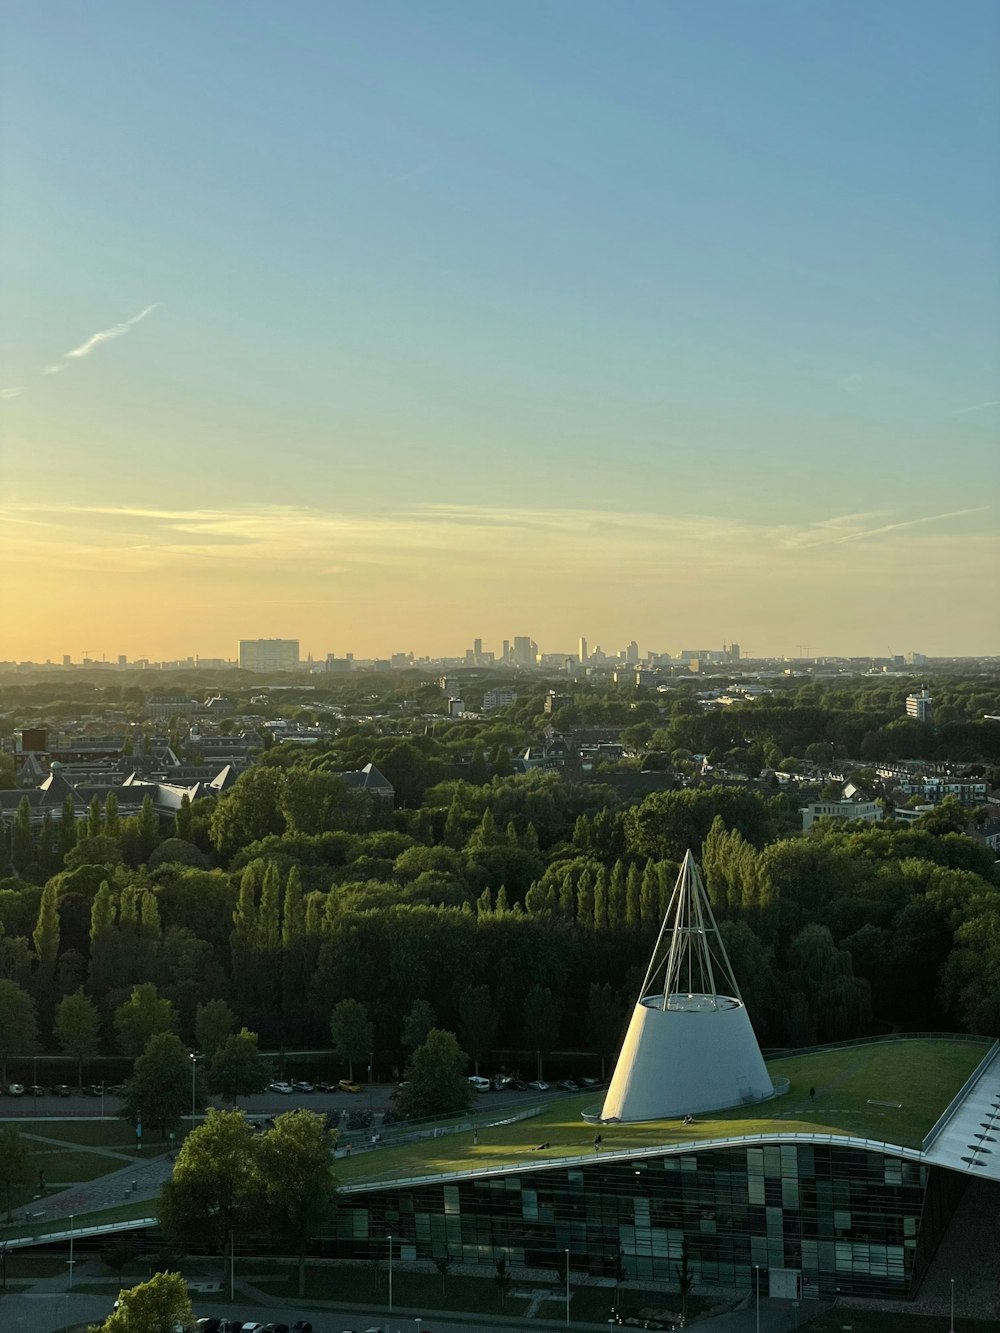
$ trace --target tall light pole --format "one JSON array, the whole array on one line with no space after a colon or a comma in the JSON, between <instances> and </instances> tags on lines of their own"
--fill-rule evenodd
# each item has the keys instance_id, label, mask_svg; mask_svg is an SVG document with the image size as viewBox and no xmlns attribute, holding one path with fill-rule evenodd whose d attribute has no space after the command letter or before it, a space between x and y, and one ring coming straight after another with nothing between
<instances>
[{"instance_id":1,"label":"tall light pole","mask_svg":"<svg viewBox=\"0 0 1000 1333\"><path fill-rule=\"evenodd\" d=\"M565 1322L569 1326L570 1318L570 1252L567 1248L565 1251Z\"/></svg>"},{"instance_id":2,"label":"tall light pole","mask_svg":"<svg viewBox=\"0 0 1000 1333\"><path fill-rule=\"evenodd\" d=\"M75 1221L75 1215L70 1215L69 1257L68 1265L69 1267L69 1287L72 1291L73 1285L74 1261L74 1243Z\"/></svg>"},{"instance_id":3,"label":"tall light pole","mask_svg":"<svg viewBox=\"0 0 1000 1333\"><path fill-rule=\"evenodd\" d=\"M756 1306L756 1333L760 1333L760 1264L754 1264L755 1272Z\"/></svg>"},{"instance_id":4,"label":"tall light pole","mask_svg":"<svg viewBox=\"0 0 1000 1333\"><path fill-rule=\"evenodd\" d=\"M198 1052L190 1052L191 1068L191 1128L194 1129L196 1112L196 1084L197 1062L199 1056Z\"/></svg>"},{"instance_id":5,"label":"tall light pole","mask_svg":"<svg viewBox=\"0 0 1000 1333\"><path fill-rule=\"evenodd\" d=\"M949 1333L955 1333L955 1279L950 1279L950 1324Z\"/></svg>"},{"instance_id":6,"label":"tall light pole","mask_svg":"<svg viewBox=\"0 0 1000 1333\"><path fill-rule=\"evenodd\" d=\"M393 1239L390 1234L388 1237L389 1251L388 1278L388 1310L391 1315L393 1307Z\"/></svg>"}]
</instances>

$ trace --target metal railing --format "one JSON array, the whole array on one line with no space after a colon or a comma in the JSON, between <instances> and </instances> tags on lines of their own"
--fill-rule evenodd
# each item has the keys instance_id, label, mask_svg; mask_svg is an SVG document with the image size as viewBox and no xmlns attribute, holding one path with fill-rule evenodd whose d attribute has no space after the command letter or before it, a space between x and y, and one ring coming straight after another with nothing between
<instances>
[{"instance_id":1,"label":"metal railing","mask_svg":"<svg viewBox=\"0 0 1000 1333\"><path fill-rule=\"evenodd\" d=\"M60 1229L29 1236L4 1238L2 1242L3 1247L9 1249L73 1240L77 1241L98 1236L159 1225L159 1219L154 1217L134 1219L122 1219L108 1223L83 1225L69 1229L64 1227Z\"/></svg>"}]
</instances>

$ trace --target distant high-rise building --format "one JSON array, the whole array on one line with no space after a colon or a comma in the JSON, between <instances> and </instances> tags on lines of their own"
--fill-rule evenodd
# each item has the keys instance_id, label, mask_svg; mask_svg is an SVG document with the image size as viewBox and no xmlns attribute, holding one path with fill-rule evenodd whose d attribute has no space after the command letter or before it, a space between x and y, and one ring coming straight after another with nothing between
<instances>
[{"instance_id":1,"label":"distant high-rise building","mask_svg":"<svg viewBox=\"0 0 1000 1333\"><path fill-rule=\"evenodd\" d=\"M504 663L508 663L510 659L510 643L508 639L504 639L502 642L502 660Z\"/></svg>"},{"instance_id":2,"label":"distant high-rise building","mask_svg":"<svg viewBox=\"0 0 1000 1333\"><path fill-rule=\"evenodd\" d=\"M264 673L269 672L296 671L299 666L299 641L278 639L239 640L239 665L242 670Z\"/></svg>"},{"instance_id":3,"label":"distant high-rise building","mask_svg":"<svg viewBox=\"0 0 1000 1333\"><path fill-rule=\"evenodd\" d=\"M906 700L906 715L924 724L930 724L933 720L933 702L932 697L925 689L918 694L909 695Z\"/></svg>"},{"instance_id":4,"label":"distant high-rise building","mask_svg":"<svg viewBox=\"0 0 1000 1333\"><path fill-rule=\"evenodd\" d=\"M741 651L739 643L730 643L728 651L729 662L739 662L741 657Z\"/></svg>"},{"instance_id":5,"label":"distant high-rise building","mask_svg":"<svg viewBox=\"0 0 1000 1333\"><path fill-rule=\"evenodd\" d=\"M625 661L630 664L638 664L639 660L639 648L637 642L633 639L627 646L625 650Z\"/></svg>"},{"instance_id":6,"label":"distant high-rise building","mask_svg":"<svg viewBox=\"0 0 1000 1333\"><path fill-rule=\"evenodd\" d=\"M64 667L70 667L72 664L71 654L64 654L62 659L62 663Z\"/></svg>"},{"instance_id":7,"label":"distant high-rise building","mask_svg":"<svg viewBox=\"0 0 1000 1333\"><path fill-rule=\"evenodd\" d=\"M481 663L483 654L482 643L482 638L475 638L473 646L473 652L474 660L477 665Z\"/></svg>"},{"instance_id":8,"label":"distant high-rise building","mask_svg":"<svg viewBox=\"0 0 1000 1333\"><path fill-rule=\"evenodd\" d=\"M513 653L512 658L514 665L521 667L535 666L538 651L536 643L529 636L515 636L513 643Z\"/></svg>"},{"instance_id":9,"label":"distant high-rise building","mask_svg":"<svg viewBox=\"0 0 1000 1333\"><path fill-rule=\"evenodd\" d=\"M584 637L579 638L579 659L581 664L586 664L589 658L588 649L588 640Z\"/></svg>"},{"instance_id":10,"label":"distant high-rise building","mask_svg":"<svg viewBox=\"0 0 1000 1333\"><path fill-rule=\"evenodd\" d=\"M127 667L127 654L120 654L118 657L118 667Z\"/></svg>"}]
</instances>

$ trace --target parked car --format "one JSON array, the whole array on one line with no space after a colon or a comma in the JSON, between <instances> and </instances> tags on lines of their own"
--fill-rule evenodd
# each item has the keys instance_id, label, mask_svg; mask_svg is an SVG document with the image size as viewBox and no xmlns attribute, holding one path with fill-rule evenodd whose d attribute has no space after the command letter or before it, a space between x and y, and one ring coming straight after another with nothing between
<instances>
[{"instance_id":1,"label":"parked car","mask_svg":"<svg viewBox=\"0 0 1000 1333\"><path fill-rule=\"evenodd\" d=\"M468 1076L468 1082L475 1091L479 1093L486 1093L491 1091L491 1084L489 1079L476 1075Z\"/></svg>"},{"instance_id":2,"label":"parked car","mask_svg":"<svg viewBox=\"0 0 1000 1333\"><path fill-rule=\"evenodd\" d=\"M313 1084L315 1091L322 1093L331 1093L336 1091L336 1085L325 1081L318 1081Z\"/></svg>"},{"instance_id":3,"label":"parked car","mask_svg":"<svg viewBox=\"0 0 1000 1333\"><path fill-rule=\"evenodd\" d=\"M24 1095L25 1090L24 1086L18 1083L12 1083L7 1086L6 1091L9 1096L15 1097L19 1097Z\"/></svg>"},{"instance_id":4,"label":"parked car","mask_svg":"<svg viewBox=\"0 0 1000 1333\"><path fill-rule=\"evenodd\" d=\"M195 1327L195 1333L220 1333L224 1322L220 1317L204 1317L196 1320Z\"/></svg>"},{"instance_id":5,"label":"parked car","mask_svg":"<svg viewBox=\"0 0 1000 1333\"><path fill-rule=\"evenodd\" d=\"M279 1080L270 1083L268 1086L269 1091L283 1095L292 1095L294 1091L293 1085L288 1082Z\"/></svg>"},{"instance_id":6,"label":"parked car","mask_svg":"<svg viewBox=\"0 0 1000 1333\"><path fill-rule=\"evenodd\" d=\"M82 1090L85 1095L93 1097L101 1097L105 1091L102 1085L93 1084L85 1086Z\"/></svg>"},{"instance_id":7,"label":"parked car","mask_svg":"<svg viewBox=\"0 0 1000 1333\"><path fill-rule=\"evenodd\" d=\"M584 1090L595 1090L601 1088L602 1084L601 1080L591 1077L582 1077L577 1081L580 1088Z\"/></svg>"},{"instance_id":8,"label":"parked car","mask_svg":"<svg viewBox=\"0 0 1000 1333\"><path fill-rule=\"evenodd\" d=\"M291 1327L291 1333L312 1333L312 1325L310 1321L306 1320L297 1320Z\"/></svg>"},{"instance_id":9,"label":"parked car","mask_svg":"<svg viewBox=\"0 0 1000 1333\"><path fill-rule=\"evenodd\" d=\"M313 1093L315 1089L314 1085L307 1081L301 1080L299 1081L295 1081L292 1086L295 1092L300 1093Z\"/></svg>"},{"instance_id":10,"label":"parked car","mask_svg":"<svg viewBox=\"0 0 1000 1333\"><path fill-rule=\"evenodd\" d=\"M511 1078L507 1084L506 1090L511 1091L522 1092L528 1090L529 1085L524 1081L518 1078Z\"/></svg>"},{"instance_id":11,"label":"parked car","mask_svg":"<svg viewBox=\"0 0 1000 1333\"><path fill-rule=\"evenodd\" d=\"M71 1090L69 1086L64 1084L53 1086L52 1093L58 1097L69 1097L71 1094Z\"/></svg>"},{"instance_id":12,"label":"parked car","mask_svg":"<svg viewBox=\"0 0 1000 1333\"><path fill-rule=\"evenodd\" d=\"M538 1079L528 1083L528 1089L536 1091L549 1091L550 1085L543 1080Z\"/></svg>"},{"instance_id":13,"label":"parked car","mask_svg":"<svg viewBox=\"0 0 1000 1333\"><path fill-rule=\"evenodd\" d=\"M31 1085L27 1090L29 1096L36 1097L47 1095L48 1090L44 1087L37 1085Z\"/></svg>"},{"instance_id":14,"label":"parked car","mask_svg":"<svg viewBox=\"0 0 1000 1333\"><path fill-rule=\"evenodd\" d=\"M573 1080L569 1079L559 1080L556 1086L558 1090L570 1092L575 1092L580 1091L580 1086Z\"/></svg>"},{"instance_id":15,"label":"parked car","mask_svg":"<svg viewBox=\"0 0 1000 1333\"><path fill-rule=\"evenodd\" d=\"M360 1084L349 1079L341 1079L337 1085L339 1090L346 1093L356 1094L360 1093L361 1089Z\"/></svg>"},{"instance_id":16,"label":"parked car","mask_svg":"<svg viewBox=\"0 0 1000 1333\"><path fill-rule=\"evenodd\" d=\"M289 1326L281 1322L273 1322L265 1325L265 1333L289 1333Z\"/></svg>"}]
</instances>

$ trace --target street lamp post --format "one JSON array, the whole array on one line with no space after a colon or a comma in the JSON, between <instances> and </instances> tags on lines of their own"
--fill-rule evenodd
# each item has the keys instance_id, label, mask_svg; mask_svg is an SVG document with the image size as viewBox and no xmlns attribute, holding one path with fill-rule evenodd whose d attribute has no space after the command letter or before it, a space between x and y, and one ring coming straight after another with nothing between
<instances>
[{"instance_id":1,"label":"street lamp post","mask_svg":"<svg viewBox=\"0 0 1000 1333\"><path fill-rule=\"evenodd\" d=\"M390 1234L388 1237L389 1252L388 1275L388 1310L391 1315L393 1307L393 1239Z\"/></svg>"},{"instance_id":2,"label":"street lamp post","mask_svg":"<svg viewBox=\"0 0 1000 1333\"><path fill-rule=\"evenodd\" d=\"M756 1307L756 1333L760 1333L760 1265L755 1263L755 1279L756 1299L755 1303Z\"/></svg>"},{"instance_id":3,"label":"street lamp post","mask_svg":"<svg viewBox=\"0 0 1000 1333\"><path fill-rule=\"evenodd\" d=\"M955 1279L950 1279L950 1324L949 1333L955 1333Z\"/></svg>"},{"instance_id":4,"label":"street lamp post","mask_svg":"<svg viewBox=\"0 0 1000 1333\"><path fill-rule=\"evenodd\" d=\"M74 1243L75 1221L75 1215L70 1215L70 1222L69 1251L69 1259L68 1263L69 1271L69 1287L71 1291L73 1287L74 1261Z\"/></svg>"},{"instance_id":5,"label":"street lamp post","mask_svg":"<svg viewBox=\"0 0 1000 1333\"><path fill-rule=\"evenodd\" d=\"M570 1319L570 1251L566 1248L565 1255L565 1321L568 1326Z\"/></svg>"}]
</instances>

